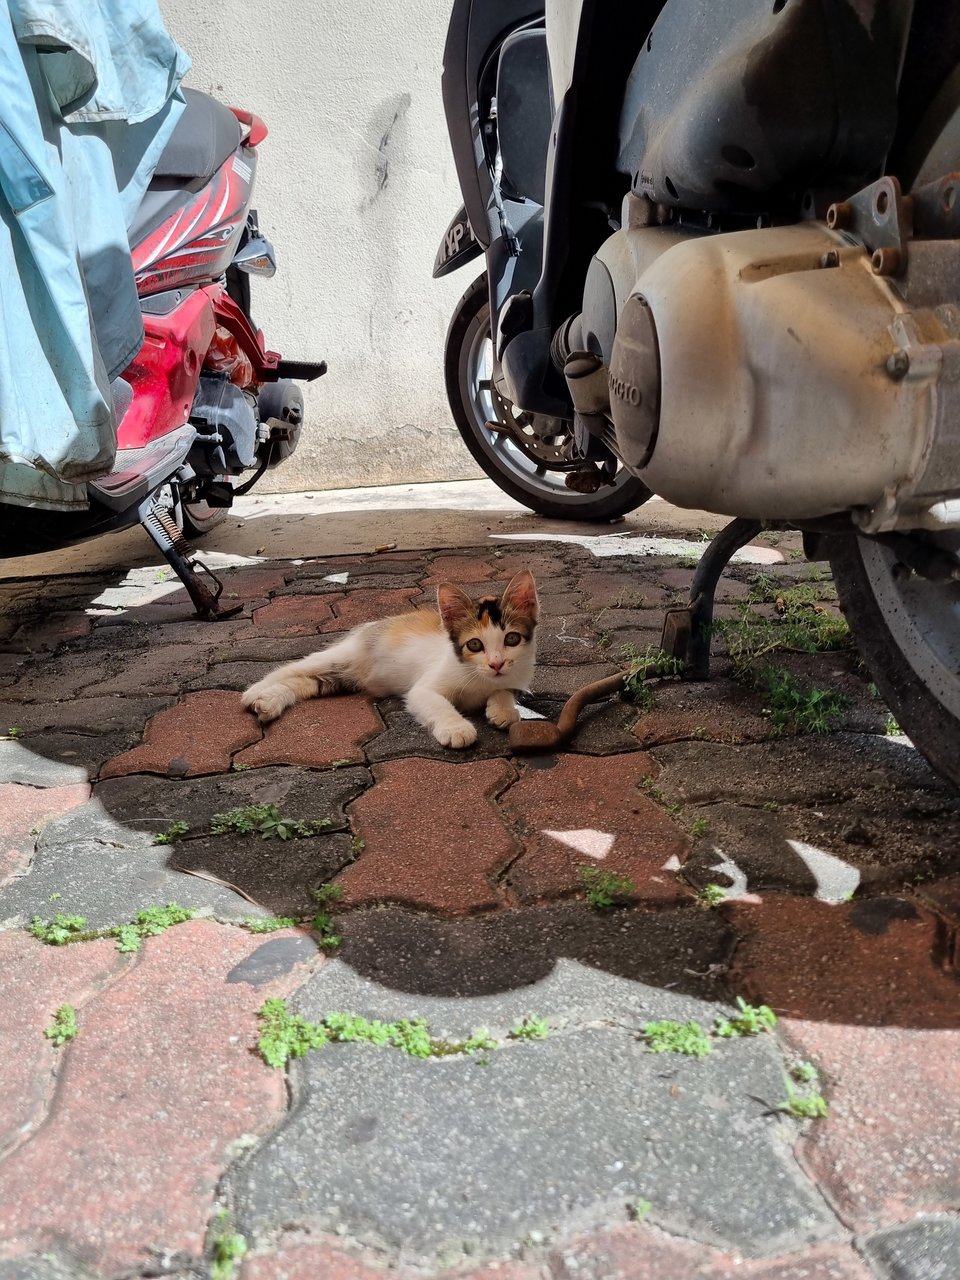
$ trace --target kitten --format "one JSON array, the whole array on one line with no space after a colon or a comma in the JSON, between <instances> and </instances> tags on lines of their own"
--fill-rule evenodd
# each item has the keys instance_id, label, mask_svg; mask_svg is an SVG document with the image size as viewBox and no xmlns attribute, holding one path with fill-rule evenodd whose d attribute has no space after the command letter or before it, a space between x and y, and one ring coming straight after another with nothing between
<instances>
[{"instance_id":1,"label":"kitten","mask_svg":"<svg viewBox=\"0 0 960 1280\"><path fill-rule=\"evenodd\" d=\"M402 695L407 711L445 747L466 748L476 741L477 729L460 713L485 707L487 721L504 730L520 718L513 694L530 686L534 670L538 599L533 574L523 570L514 576L499 599L493 595L474 603L459 587L444 583L437 590L438 610L424 609L360 625L326 649L279 668L244 692L242 706L256 713L262 723L275 719L297 701L350 688L378 697Z\"/></svg>"}]
</instances>

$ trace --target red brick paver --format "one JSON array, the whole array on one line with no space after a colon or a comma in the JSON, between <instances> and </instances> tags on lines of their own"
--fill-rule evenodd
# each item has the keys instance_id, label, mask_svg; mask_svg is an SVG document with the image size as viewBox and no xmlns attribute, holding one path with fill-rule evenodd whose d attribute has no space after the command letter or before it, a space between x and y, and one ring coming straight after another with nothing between
<instances>
[{"instance_id":1,"label":"red brick paver","mask_svg":"<svg viewBox=\"0 0 960 1280\"><path fill-rule=\"evenodd\" d=\"M766 898L760 905L733 904L734 920L748 934L735 959L734 990L769 1003L781 1014L781 1029L800 1057L812 1059L821 1069L830 1109L828 1118L813 1125L799 1146L801 1161L852 1229L865 1230L923 1211L955 1207L960 1197L960 1170L954 1155L960 1148L960 997L955 976L940 967L938 924L933 916L900 900L866 901L835 909L809 899Z\"/></svg>"},{"instance_id":2,"label":"red brick paver","mask_svg":"<svg viewBox=\"0 0 960 1280\"><path fill-rule=\"evenodd\" d=\"M379 620L389 616L408 612L413 608L411 601L421 593L418 587L381 590L357 589L335 604L334 611L336 616L332 622L324 623L321 628L322 632L345 631L366 622Z\"/></svg>"},{"instance_id":3,"label":"red brick paver","mask_svg":"<svg viewBox=\"0 0 960 1280\"><path fill-rule=\"evenodd\" d=\"M424 579L423 587L435 586L442 582L451 582L459 586L469 583L475 584L502 576L504 572L496 561L474 557L446 555L433 559L428 565L428 576ZM491 585L489 592L495 590Z\"/></svg>"},{"instance_id":4,"label":"red brick paver","mask_svg":"<svg viewBox=\"0 0 960 1280\"><path fill-rule=\"evenodd\" d=\"M180 777L229 771L232 754L260 739L261 731L254 717L243 710L238 693L222 691L204 691L186 695L178 705L160 712L151 719L147 727L143 744L106 763L101 771L102 778L138 773L154 773Z\"/></svg>"},{"instance_id":5,"label":"red brick paver","mask_svg":"<svg viewBox=\"0 0 960 1280\"><path fill-rule=\"evenodd\" d=\"M11 783L0 785L0 886L25 870L32 854L34 837L31 833L42 828L46 822L85 802L90 797L90 786L84 783L50 788L38 788Z\"/></svg>"},{"instance_id":6,"label":"red brick paver","mask_svg":"<svg viewBox=\"0 0 960 1280\"><path fill-rule=\"evenodd\" d=\"M46 1116L56 1087L55 1069L63 1062L63 1049L58 1050L44 1035L60 1005L71 1004L78 1010L78 1021L82 1028L86 1020L84 1005L112 980L132 967L132 957L118 952L115 943L106 941L59 948L41 943L22 930L0 933L0 970L9 979L0 986L0 1118L0 1156L6 1155L35 1134ZM42 1178L35 1189L35 1198L42 1201L47 1193Z\"/></svg>"},{"instance_id":7,"label":"red brick paver","mask_svg":"<svg viewBox=\"0 0 960 1280\"><path fill-rule=\"evenodd\" d=\"M670 742L701 739L735 744L764 741L774 733L770 720L762 715L762 703L758 697L730 681L715 680L704 684L662 684L654 687L654 707L643 714L632 732L644 747L651 747Z\"/></svg>"},{"instance_id":8,"label":"red brick paver","mask_svg":"<svg viewBox=\"0 0 960 1280\"><path fill-rule=\"evenodd\" d=\"M508 882L521 899L566 895L582 887L577 869L588 865L629 877L636 884L637 899L665 903L690 897L664 865L672 857L684 858L690 843L687 837L655 802L638 789L643 778L651 776L657 769L650 757L639 753L603 757L560 755L554 767L545 769L527 767L519 783L504 796L501 807L523 833L524 854L510 870Z\"/></svg>"},{"instance_id":9,"label":"red brick paver","mask_svg":"<svg viewBox=\"0 0 960 1280\"><path fill-rule=\"evenodd\" d=\"M255 626L261 631L272 635L295 636L316 634L333 619L332 600L339 597L335 592L328 596L285 596L255 610L253 617Z\"/></svg>"},{"instance_id":10,"label":"red brick paver","mask_svg":"<svg viewBox=\"0 0 960 1280\"><path fill-rule=\"evenodd\" d=\"M335 1245L316 1241L282 1244L276 1251L247 1258L239 1272L239 1280L384 1280L387 1275L382 1266L370 1264L355 1255L344 1251ZM392 1271L388 1274L396 1279L398 1272Z\"/></svg>"},{"instance_id":11,"label":"red brick paver","mask_svg":"<svg viewBox=\"0 0 960 1280\"><path fill-rule=\"evenodd\" d=\"M775 1259L745 1260L736 1255L669 1236L650 1226L633 1226L628 1224L604 1229L579 1238L551 1253L550 1280L870 1280L870 1273L849 1245L821 1245Z\"/></svg>"},{"instance_id":12,"label":"red brick paver","mask_svg":"<svg viewBox=\"0 0 960 1280\"><path fill-rule=\"evenodd\" d=\"M351 805L353 823L366 845L359 859L338 878L350 905L385 901L400 902L450 913L462 913L498 905L501 900L495 886L495 874L517 850L513 840L489 799L516 777L514 770L505 761L495 760L456 764L430 760L410 759L386 763L374 769L376 784Z\"/></svg>"},{"instance_id":13,"label":"red brick paver","mask_svg":"<svg viewBox=\"0 0 960 1280\"><path fill-rule=\"evenodd\" d=\"M65 1050L58 1093L47 1124L0 1165L0 1249L7 1257L40 1252L59 1242L84 1261L110 1275L145 1264L151 1246L201 1255L217 1183L229 1160L229 1145L244 1135L262 1133L282 1118L287 1101L283 1074L266 1066L252 1050L257 1034L256 1011L267 997L284 995L305 976L302 965L283 978L259 985L226 981L231 970L264 943L262 939L206 921L194 921L147 940L137 964L101 998L85 1007L80 1034Z\"/></svg>"},{"instance_id":14,"label":"red brick paver","mask_svg":"<svg viewBox=\"0 0 960 1280\"><path fill-rule=\"evenodd\" d=\"M298 765L303 767L324 768L337 761L363 761L363 753L359 745L381 731L383 726L370 700L359 695L351 696L335 696L310 700L296 704L284 713L280 719L266 726L263 739L242 751L236 758L236 763L249 767L273 765Z\"/></svg>"}]
</instances>

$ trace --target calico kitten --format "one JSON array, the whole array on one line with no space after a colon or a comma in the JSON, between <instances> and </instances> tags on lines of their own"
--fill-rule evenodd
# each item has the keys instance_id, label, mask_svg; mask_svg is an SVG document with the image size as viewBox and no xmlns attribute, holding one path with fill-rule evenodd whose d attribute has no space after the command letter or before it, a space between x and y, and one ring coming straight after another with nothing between
<instances>
[{"instance_id":1,"label":"calico kitten","mask_svg":"<svg viewBox=\"0 0 960 1280\"><path fill-rule=\"evenodd\" d=\"M514 576L500 598L491 595L475 603L459 588L446 582L437 588L438 610L424 609L360 625L326 649L277 669L243 694L243 706L256 713L262 723L275 719L296 701L352 688L375 696L402 695L408 712L444 746L463 749L476 741L477 729L460 713L485 707L487 721L504 730L520 718L512 692L529 688L534 670L538 599L533 574L523 570Z\"/></svg>"}]
</instances>

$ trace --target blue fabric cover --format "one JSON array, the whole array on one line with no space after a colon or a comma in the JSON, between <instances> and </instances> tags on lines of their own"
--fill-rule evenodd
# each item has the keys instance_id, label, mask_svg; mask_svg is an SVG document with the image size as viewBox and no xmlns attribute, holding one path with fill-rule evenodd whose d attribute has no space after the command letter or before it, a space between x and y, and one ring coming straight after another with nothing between
<instances>
[{"instance_id":1,"label":"blue fabric cover","mask_svg":"<svg viewBox=\"0 0 960 1280\"><path fill-rule=\"evenodd\" d=\"M126 232L163 148L184 108L178 87L190 60L165 31L155 0L5 0L0 15L0 501L63 510L86 507L85 481L108 473L114 460L116 427L110 383L132 361L144 339Z\"/></svg>"}]
</instances>

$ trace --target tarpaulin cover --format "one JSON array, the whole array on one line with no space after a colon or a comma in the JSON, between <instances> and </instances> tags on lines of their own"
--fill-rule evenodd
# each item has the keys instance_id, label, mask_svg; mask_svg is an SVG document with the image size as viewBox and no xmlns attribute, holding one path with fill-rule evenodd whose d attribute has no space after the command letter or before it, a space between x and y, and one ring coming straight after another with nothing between
<instances>
[{"instance_id":1,"label":"tarpaulin cover","mask_svg":"<svg viewBox=\"0 0 960 1280\"><path fill-rule=\"evenodd\" d=\"M0 5L0 501L63 510L86 506L85 481L107 474L115 457L116 425L110 384L137 354L144 337L126 233L160 155L184 108L178 87L190 61L165 30L155 0L1 0Z\"/></svg>"}]
</instances>

